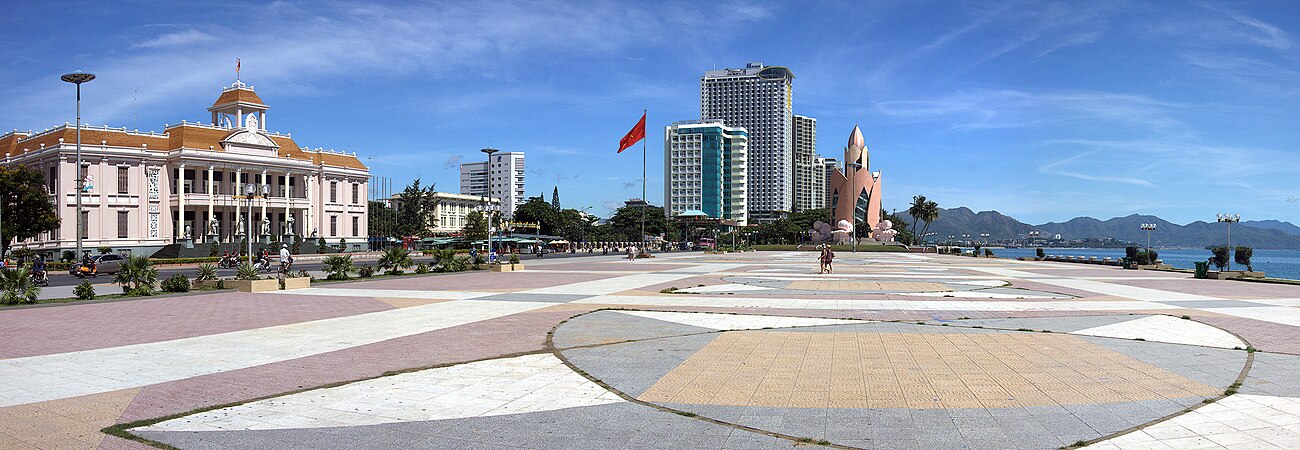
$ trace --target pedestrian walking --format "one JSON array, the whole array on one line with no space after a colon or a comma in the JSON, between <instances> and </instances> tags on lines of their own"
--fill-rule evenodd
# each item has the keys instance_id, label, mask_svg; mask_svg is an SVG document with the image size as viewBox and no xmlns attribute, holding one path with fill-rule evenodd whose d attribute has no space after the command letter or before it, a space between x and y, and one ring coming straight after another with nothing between
<instances>
[{"instance_id":1,"label":"pedestrian walking","mask_svg":"<svg viewBox=\"0 0 1300 450\"><path fill-rule=\"evenodd\" d=\"M824 250L824 262L827 274L833 273L833 269L832 262L833 264L834 253L831 249L829 245L827 245Z\"/></svg>"}]
</instances>

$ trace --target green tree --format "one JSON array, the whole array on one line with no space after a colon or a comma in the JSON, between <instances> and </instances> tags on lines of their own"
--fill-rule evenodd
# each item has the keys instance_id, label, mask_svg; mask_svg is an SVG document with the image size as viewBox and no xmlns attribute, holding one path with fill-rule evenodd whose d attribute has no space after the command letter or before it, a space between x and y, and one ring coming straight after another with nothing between
<instances>
[{"instance_id":1,"label":"green tree","mask_svg":"<svg viewBox=\"0 0 1300 450\"><path fill-rule=\"evenodd\" d=\"M925 196L921 195L915 195L907 210L908 215L913 219L910 225L912 229L916 230L917 221L922 220L927 200Z\"/></svg>"},{"instance_id":2,"label":"green tree","mask_svg":"<svg viewBox=\"0 0 1300 450\"><path fill-rule=\"evenodd\" d=\"M397 205L395 230L399 236L424 236L432 226L436 225L436 219L433 214L438 202L435 197L435 185L430 185L426 187L421 187L421 180L417 178L401 192L397 196Z\"/></svg>"},{"instance_id":3,"label":"green tree","mask_svg":"<svg viewBox=\"0 0 1300 450\"><path fill-rule=\"evenodd\" d=\"M153 262L146 257L137 255L131 257L121 264L118 272L114 275L112 282L121 286L125 294L132 295L152 295L158 282L157 270Z\"/></svg>"},{"instance_id":4,"label":"green tree","mask_svg":"<svg viewBox=\"0 0 1300 450\"><path fill-rule=\"evenodd\" d=\"M883 209L879 212L882 220L889 220L892 224L892 229L897 231L895 238L896 242L908 245L914 245L917 241L915 233L909 226L903 217L897 214L892 214Z\"/></svg>"},{"instance_id":5,"label":"green tree","mask_svg":"<svg viewBox=\"0 0 1300 450\"><path fill-rule=\"evenodd\" d=\"M462 230L462 234L467 240L474 241L486 239L488 235L487 221L484 215L481 211L471 211L465 217L465 224Z\"/></svg>"},{"instance_id":6,"label":"green tree","mask_svg":"<svg viewBox=\"0 0 1300 450\"><path fill-rule=\"evenodd\" d=\"M1241 265L1246 266L1247 270L1253 272L1254 270L1251 260L1253 255L1253 251L1252 247L1238 246L1234 250L1234 261Z\"/></svg>"},{"instance_id":7,"label":"green tree","mask_svg":"<svg viewBox=\"0 0 1300 450\"><path fill-rule=\"evenodd\" d=\"M524 222L534 222L539 224L540 227L539 234L556 234L556 227L560 224L559 211L551 203L547 203L541 195L528 198L526 202L516 207L514 214L514 220Z\"/></svg>"},{"instance_id":8,"label":"green tree","mask_svg":"<svg viewBox=\"0 0 1300 450\"><path fill-rule=\"evenodd\" d=\"M557 221L555 228L555 234L559 235L570 241L589 240L589 235L592 226L592 222L590 218L586 217L579 211L572 209L560 210L556 215Z\"/></svg>"},{"instance_id":9,"label":"green tree","mask_svg":"<svg viewBox=\"0 0 1300 450\"><path fill-rule=\"evenodd\" d=\"M34 238L40 233L58 228L61 222L55 213L55 206L50 200L50 195L47 190L43 174L36 170L18 165L0 166L0 232L3 236L3 241L0 245L0 256L6 254L12 242Z\"/></svg>"},{"instance_id":10,"label":"green tree","mask_svg":"<svg viewBox=\"0 0 1300 450\"><path fill-rule=\"evenodd\" d=\"M395 210L383 202L379 201L368 201L367 222L371 235L389 237L396 235L396 223Z\"/></svg>"},{"instance_id":11,"label":"green tree","mask_svg":"<svg viewBox=\"0 0 1300 450\"><path fill-rule=\"evenodd\" d=\"M558 191L558 186L555 186L553 192L551 203L552 208L558 212L561 208Z\"/></svg>"},{"instance_id":12,"label":"green tree","mask_svg":"<svg viewBox=\"0 0 1300 450\"><path fill-rule=\"evenodd\" d=\"M638 206L625 206L617 209L607 222L612 228L613 232L622 238L617 240L633 242L639 242L641 239L640 235L642 214L644 208L645 230L646 235L658 235L665 234L670 228L662 207L650 205Z\"/></svg>"},{"instance_id":13,"label":"green tree","mask_svg":"<svg viewBox=\"0 0 1300 450\"><path fill-rule=\"evenodd\" d=\"M913 216L924 222L924 225L917 236L919 243L924 243L926 234L932 223L939 218L940 210L936 202L927 199L922 206L919 212L919 216Z\"/></svg>"},{"instance_id":14,"label":"green tree","mask_svg":"<svg viewBox=\"0 0 1300 450\"><path fill-rule=\"evenodd\" d=\"M1229 262L1229 250L1227 246L1215 246L1210 248L1212 255L1208 260L1221 271L1225 269Z\"/></svg>"}]
</instances>

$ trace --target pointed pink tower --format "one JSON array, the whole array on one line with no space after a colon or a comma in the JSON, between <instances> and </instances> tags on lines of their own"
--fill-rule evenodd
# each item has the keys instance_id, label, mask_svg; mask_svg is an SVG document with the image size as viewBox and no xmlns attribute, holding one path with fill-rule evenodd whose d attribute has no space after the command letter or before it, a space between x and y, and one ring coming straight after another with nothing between
<instances>
[{"instance_id":1,"label":"pointed pink tower","mask_svg":"<svg viewBox=\"0 0 1300 450\"><path fill-rule=\"evenodd\" d=\"M855 198L863 208L863 219L869 228L858 230L858 238L873 238L874 229L880 221L881 197L881 178L879 173L874 173L870 170L869 157L864 138L859 127L855 125L850 135L844 154L845 166L831 175L831 184L832 216L835 223L845 220L856 223L853 219ZM860 168L854 166L860 164Z\"/></svg>"}]
</instances>

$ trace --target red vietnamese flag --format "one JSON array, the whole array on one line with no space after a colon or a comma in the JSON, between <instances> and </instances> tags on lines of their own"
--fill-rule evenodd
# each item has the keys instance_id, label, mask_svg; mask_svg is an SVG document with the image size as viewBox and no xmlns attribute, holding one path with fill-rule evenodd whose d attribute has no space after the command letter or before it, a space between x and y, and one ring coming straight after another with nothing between
<instances>
[{"instance_id":1,"label":"red vietnamese flag","mask_svg":"<svg viewBox=\"0 0 1300 450\"><path fill-rule=\"evenodd\" d=\"M617 153L620 153L637 142L645 138L645 130L646 114L643 113L642 117L639 121L620 141L620 145Z\"/></svg>"}]
</instances>

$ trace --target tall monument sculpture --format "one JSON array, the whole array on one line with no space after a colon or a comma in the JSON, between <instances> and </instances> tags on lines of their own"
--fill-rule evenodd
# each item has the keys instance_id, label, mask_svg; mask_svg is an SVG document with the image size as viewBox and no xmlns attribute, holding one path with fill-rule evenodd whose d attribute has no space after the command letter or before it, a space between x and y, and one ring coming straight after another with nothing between
<instances>
[{"instance_id":1,"label":"tall monument sculpture","mask_svg":"<svg viewBox=\"0 0 1300 450\"><path fill-rule=\"evenodd\" d=\"M892 241L895 233L889 226L882 226L880 214L881 206L881 173L871 171L868 152L860 127L854 126L844 153L844 167L829 174L831 209L831 223L817 222L809 233L813 242L823 242L846 243L851 242L854 235L855 218L860 217L866 226L855 234L858 239L871 239L883 242Z\"/></svg>"}]
</instances>

